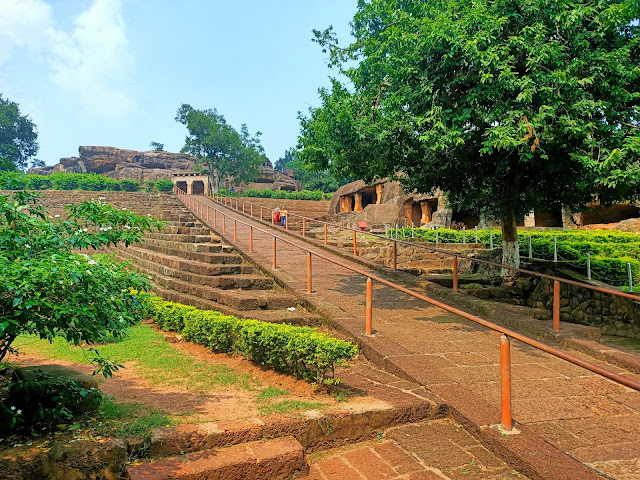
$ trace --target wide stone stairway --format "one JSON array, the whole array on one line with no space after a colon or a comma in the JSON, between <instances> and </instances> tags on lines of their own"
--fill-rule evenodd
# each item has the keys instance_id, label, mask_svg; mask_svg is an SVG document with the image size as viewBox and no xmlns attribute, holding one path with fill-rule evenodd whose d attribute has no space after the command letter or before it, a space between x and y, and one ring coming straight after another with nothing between
<instances>
[{"instance_id":1,"label":"wide stone stairway","mask_svg":"<svg viewBox=\"0 0 640 480\"><path fill-rule=\"evenodd\" d=\"M241 318L250 318L270 322L286 322L296 324L319 324L320 317L307 311L299 305L296 297L274 283L273 278L267 276L258 268L241 256L235 248L224 241L201 222L173 196L167 196L155 201L141 201L128 207L137 213L163 219L167 222L161 232L146 234L143 243L112 250L120 261L130 260L132 267L152 276L154 293L167 300L237 316Z\"/></svg>"}]
</instances>

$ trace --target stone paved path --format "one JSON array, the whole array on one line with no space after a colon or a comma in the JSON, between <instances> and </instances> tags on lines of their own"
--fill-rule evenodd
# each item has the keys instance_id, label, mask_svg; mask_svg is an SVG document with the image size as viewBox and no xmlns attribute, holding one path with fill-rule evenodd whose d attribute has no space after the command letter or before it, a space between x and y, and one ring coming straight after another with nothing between
<instances>
[{"instance_id":1,"label":"stone paved path","mask_svg":"<svg viewBox=\"0 0 640 480\"><path fill-rule=\"evenodd\" d=\"M483 447L475 438L448 419L414 425L407 425L389 430L386 434L388 438L348 446L311 455L307 457L311 467L309 476L302 480L431 480L481 478L487 480L527 479L523 474L513 470Z\"/></svg>"},{"instance_id":2,"label":"stone paved path","mask_svg":"<svg viewBox=\"0 0 640 480\"><path fill-rule=\"evenodd\" d=\"M527 426L548 442L599 472L613 478L627 480L640 478L640 393L614 383L579 367L523 344L513 341L512 348L513 417L516 421ZM373 324L376 343L384 352L386 344L394 346L385 352L385 363L397 364L419 373L421 383L443 398L455 398L457 387L462 386L498 409L500 404L499 361L499 334L387 287L374 284L373 301ZM313 298L329 308L333 318L354 317L361 319L364 334L364 277L317 258L313 262ZM277 272L295 290L306 291L306 253L284 242L277 242ZM254 254L250 255L254 261L271 268L272 238L254 230ZM248 226L237 224L238 248L248 254ZM638 380L639 376L573 351L577 355ZM226 213L258 228L270 229L227 208ZM233 223L228 217L226 240L233 241ZM349 261L322 250L325 255L345 263ZM226 208L205 198L199 197L216 208ZM219 218L216 232L221 233L221 223ZM500 323L500 318L491 318L495 322ZM354 264L359 269L367 268Z\"/></svg>"}]
</instances>

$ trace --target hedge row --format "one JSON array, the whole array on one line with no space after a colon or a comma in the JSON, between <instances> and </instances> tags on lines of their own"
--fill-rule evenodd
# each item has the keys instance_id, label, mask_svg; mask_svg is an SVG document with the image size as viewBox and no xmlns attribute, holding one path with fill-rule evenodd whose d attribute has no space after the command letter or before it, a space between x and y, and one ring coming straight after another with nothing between
<instances>
[{"instance_id":1,"label":"hedge row","mask_svg":"<svg viewBox=\"0 0 640 480\"><path fill-rule=\"evenodd\" d=\"M330 199L332 195L331 194L327 194L321 191L311 191L305 190L288 192L290 191L264 189L266 190L248 189L243 193L239 194L235 192L231 192L226 189L220 189L221 193L227 196L240 196L258 198L269 198L293 200L321 200Z\"/></svg>"},{"instance_id":2,"label":"hedge row","mask_svg":"<svg viewBox=\"0 0 640 480\"><path fill-rule=\"evenodd\" d=\"M334 367L343 364L357 353L357 347L351 343L334 338L309 327L301 327L284 324L274 324L253 320L241 319L218 312L206 310L167 301L155 296L141 295L142 301L147 316L155 319L160 328L180 333L186 340L201 344L217 352L238 354L280 372L288 373L300 378L320 384L333 377Z\"/></svg>"},{"instance_id":3,"label":"hedge row","mask_svg":"<svg viewBox=\"0 0 640 480\"><path fill-rule=\"evenodd\" d=\"M71 173L59 172L49 175L27 174L19 172L0 172L0 190L47 190L51 189L56 190L114 191L121 191L134 192L140 190L141 184L135 180L116 180L100 174L90 173ZM174 188L171 180L159 180L155 182L146 182L145 191L170 191Z\"/></svg>"},{"instance_id":4,"label":"hedge row","mask_svg":"<svg viewBox=\"0 0 640 480\"><path fill-rule=\"evenodd\" d=\"M556 241L557 251L560 260L566 260L586 271L587 254L591 254L591 268L593 276L615 285L628 285L628 264L630 264L634 283L640 283L640 235L633 233L613 231L546 231L542 232L528 231L518 233L521 255L528 255L529 236L531 237L532 257L550 260L554 259L554 237ZM438 241L442 243L462 243L464 234L461 230L438 229L437 233ZM491 235L493 235L493 244L497 247L502 245L502 235L500 230L478 230L478 241L489 245ZM436 230L414 229L413 233L414 237L429 242L436 242ZM475 230L467 230L466 243L475 242ZM402 238L403 229L393 229L390 234ZM411 228L404 228L404 236L409 239L412 235Z\"/></svg>"}]
</instances>

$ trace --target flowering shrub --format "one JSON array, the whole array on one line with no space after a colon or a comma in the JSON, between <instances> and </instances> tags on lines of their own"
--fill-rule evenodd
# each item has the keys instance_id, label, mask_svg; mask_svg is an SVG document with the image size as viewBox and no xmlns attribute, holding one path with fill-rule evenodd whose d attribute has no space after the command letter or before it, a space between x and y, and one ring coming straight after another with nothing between
<instances>
[{"instance_id":1,"label":"flowering shrub","mask_svg":"<svg viewBox=\"0 0 640 480\"><path fill-rule=\"evenodd\" d=\"M147 278L132 272L109 256L103 256L98 260L77 252L88 249L97 249L122 243L128 245L140 241L145 232L161 228L161 221L117 209L99 199L67 206L67 220L61 221L48 215L37 194L20 191L10 196L0 195L0 361L12 350L11 345L18 335L28 333L49 340L61 336L74 345L86 344L90 346L103 340L107 335L122 336L129 325L140 320L138 297L131 293L131 289L146 291L151 287ZM109 377L119 366L101 357L96 349L91 348L94 354L93 362L99 371Z\"/></svg>"},{"instance_id":2,"label":"flowering shrub","mask_svg":"<svg viewBox=\"0 0 640 480\"><path fill-rule=\"evenodd\" d=\"M156 320L160 328L181 333L186 340L201 344L217 352L240 354L251 360L279 371L291 374L309 381L331 385L340 382L332 376L335 366L343 365L345 361L354 357L357 352L357 347L351 343L334 338L313 328L263 322L256 320L246 320L216 312L165 301L157 296L141 295L141 303L145 315Z\"/></svg>"}]
</instances>

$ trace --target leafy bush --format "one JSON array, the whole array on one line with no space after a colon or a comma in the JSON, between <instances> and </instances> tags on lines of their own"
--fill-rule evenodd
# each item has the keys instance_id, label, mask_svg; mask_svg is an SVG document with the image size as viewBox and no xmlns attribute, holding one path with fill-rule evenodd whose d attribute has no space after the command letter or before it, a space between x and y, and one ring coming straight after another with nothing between
<instances>
[{"instance_id":1,"label":"leafy bush","mask_svg":"<svg viewBox=\"0 0 640 480\"><path fill-rule=\"evenodd\" d=\"M274 191L269 189L260 190L254 189L248 189L241 195L246 197L261 198L270 198L294 200L322 200L327 198L331 198L331 194L326 194L321 191L309 191L305 190L288 192L290 191L278 190ZM228 196L238 196L233 194L229 195L227 190L221 189L221 193Z\"/></svg>"},{"instance_id":2,"label":"leafy bush","mask_svg":"<svg viewBox=\"0 0 640 480\"><path fill-rule=\"evenodd\" d=\"M32 431L34 427L47 428L53 425L69 419L74 415L97 409L102 401L102 394L97 388L86 388L80 382L67 378L55 378L40 370L33 378L20 379L12 378L10 382L1 389L0 396L2 400L0 404L0 432L21 431L19 430Z\"/></svg>"},{"instance_id":3,"label":"leafy bush","mask_svg":"<svg viewBox=\"0 0 640 480\"><path fill-rule=\"evenodd\" d=\"M29 174L25 175L24 174L25 186L26 189L36 190L40 190L49 189L51 186L51 179L47 176L35 174Z\"/></svg>"},{"instance_id":4,"label":"leafy bush","mask_svg":"<svg viewBox=\"0 0 640 480\"><path fill-rule=\"evenodd\" d=\"M288 192L281 190L275 190L277 191L273 191L272 198L277 199L287 199L287 196Z\"/></svg>"},{"instance_id":5,"label":"leafy bush","mask_svg":"<svg viewBox=\"0 0 640 480\"><path fill-rule=\"evenodd\" d=\"M26 188L26 183L25 176L19 172L9 171L0 171L0 190L20 190Z\"/></svg>"},{"instance_id":6,"label":"leafy bush","mask_svg":"<svg viewBox=\"0 0 640 480\"><path fill-rule=\"evenodd\" d=\"M145 192L152 192L154 189L156 181L147 181L146 183L145 181L144 188Z\"/></svg>"},{"instance_id":7,"label":"leafy bush","mask_svg":"<svg viewBox=\"0 0 640 480\"><path fill-rule=\"evenodd\" d=\"M140 242L145 232L160 229L164 223L146 216L139 216L130 211L123 211L97 200L67 205L67 220L59 221L48 216L38 194L19 191L10 196L0 195L0 308L0 361L12 350L11 345L20 334L34 334L47 341L60 336L75 345L85 343L91 345L104 339L106 335L123 336L128 327L140 320L138 309L138 297L130 293L130 289L147 290L151 287L146 277L131 271L110 256L96 260L78 251ZM95 352L94 364L107 376L118 366L104 360Z\"/></svg>"},{"instance_id":8,"label":"leafy bush","mask_svg":"<svg viewBox=\"0 0 640 480\"><path fill-rule=\"evenodd\" d=\"M247 189L244 194L244 196L249 197L260 197L260 191L256 189Z\"/></svg>"},{"instance_id":9,"label":"leafy bush","mask_svg":"<svg viewBox=\"0 0 640 480\"><path fill-rule=\"evenodd\" d=\"M155 185L155 189L160 192L169 192L173 190L174 186L173 182L171 180L165 179L160 179L156 181Z\"/></svg>"},{"instance_id":10,"label":"leafy bush","mask_svg":"<svg viewBox=\"0 0 640 480\"><path fill-rule=\"evenodd\" d=\"M136 180L126 179L120 181L120 186L122 191L133 192L134 192L138 191L140 187L140 183Z\"/></svg>"},{"instance_id":11,"label":"leafy bush","mask_svg":"<svg viewBox=\"0 0 640 480\"><path fill-rule=\"evenodd\" d=\"M161 328L181 333L186 340L204 345L217 352L240 354L249 359L272 368L319 384L326 383L329 374L332 378L335 366L341 365L357 353L357 347L351 343L333 338L312 328L241 319L214 311L204 310L167 301L155 296L140 295L144 313L155 320ZM335 383L335 379L328 382Z\"/></svg>"}]
</instances>

